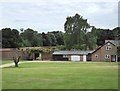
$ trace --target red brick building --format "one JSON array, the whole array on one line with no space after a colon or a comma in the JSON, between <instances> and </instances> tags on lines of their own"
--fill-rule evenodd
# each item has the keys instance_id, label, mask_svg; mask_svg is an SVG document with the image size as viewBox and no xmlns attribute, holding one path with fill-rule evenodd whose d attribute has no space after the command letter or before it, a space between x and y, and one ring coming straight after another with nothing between
<instances>
[{"instance_id":1,"label":"red brick building","mask_svg":"<svg viewBox=\"0 0 120 91\"><path fill-rule=\"evenodd\" d=\"M103 61L108 62L106 61L110 62L113 61L117 61L117 57L118 59L117 54L117 45L109 41L107 41L104 45L96 49L91 55L91 59L92 61L96 61L103 62Z\"/></svg>"}]
</instances>

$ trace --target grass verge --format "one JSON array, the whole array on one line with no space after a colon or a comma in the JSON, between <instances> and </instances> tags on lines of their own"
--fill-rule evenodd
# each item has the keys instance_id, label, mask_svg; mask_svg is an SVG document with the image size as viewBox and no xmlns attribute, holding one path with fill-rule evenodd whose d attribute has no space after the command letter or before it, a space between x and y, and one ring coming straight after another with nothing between
<instances>
[{"instance_id":1,"label":"grass verge","mask_svg":"<svg viewBox=\"0 0 120 91\"><path fill-rule=\"evenodd\" d=\"M3 85L3 89L118 89L118 63L110 62L70 62L64 62L60 63L52 62L48 62L44 63L26 63L20 64L18 68L13 67L3 68L2 71L3 77L2 81Z\"/></svg>"}]
</instances>

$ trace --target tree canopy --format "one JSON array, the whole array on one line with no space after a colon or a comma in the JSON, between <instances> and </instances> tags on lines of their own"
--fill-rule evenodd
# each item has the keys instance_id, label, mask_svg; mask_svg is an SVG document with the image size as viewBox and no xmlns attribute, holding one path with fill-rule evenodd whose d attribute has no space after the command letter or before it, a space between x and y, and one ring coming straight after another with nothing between
<instances>
[{"instance_id":1,"label":"tree canopy","mask_svg":"<svg viewBox=\"0 0 120 91\"><path fill-rule=\"evenodd\" d=\"M96 45L103 45L105 42L105 40L116 40L118 38L117 34L119 30L120 32L120 28L118 27L112 30L108 29L103 29L97 28L94 26L90 26L92 25L88 24L87 19L85 19L81 16L79 14L75 14L75 16L71 16L66 18L66 21L64 25L64 29L65 33L64 36L65 46L66 48L71 50L72 49L87 50L92 50L96 48Z\"/></svg>"},{"instance_id":2,"label":"tree canopy","mask_svg":"<svg viewBox=\"0 0 120 91\"><path fill-rule=\"evenodd\" d=\"M65 34L64 38L65 42L65 45L67 49L76 49L85 50L89 49L87 48L92 49L92 47L90 47L90 41L93 41L94 40L92 34L90 33L88 33L88 28L89 30L90 26L87 21L87 19L85 19L81 16L79 14L75 14L77 15L71 17L71 16L66 18L66 21L64 25Z\"/></svg>"},{"instance_id":3,"label":"tree canopy","mask_svg":"<svg viewBox=\"0 0 120 91\"><path fill-rule=\"evenodd\" d=\"M4 48L8 47L11 48L15 48L19 46L19 42L21 38L20 39L19 31L15 29L5 28L4 28L1 30L2 34L2 47L6 47Z\"/></svg>"},{"instance_id":4,"label":"tree canopy","mask_svg":"<svg viewBox=\"0 0 120 91\"><path fill-rule=\"evenodd\" d=\"M34 47L51 46L58 46L61 48L59 49L70 50L91 50L96 49L96 45L103 45L105 42L105 40L115 40L119 39L120 41L120 27L117 27L112 30L108 29L104 29L94 27L96 26L92 26L88 23L87 19L84 19L83 16L82 16L78 14L73 15L75 16L71 16L67 17L64 26L64 32L60 31L53 31L45 33L46 32L39 33L36 31L30 28L26 29L22 28L20 30L8 28L4 28L0 30L0 33L2 33L2 47L5 48L9 48L26 47Z\"/></svg>"},{"instance_id":5,"label":"tree canopy","mask_svg":"<svg viewBox=\"0 0 120 91\"><path fill-rule=\"evenodd\" d=\"M2 47L5 48L11 48L26 47L32 47L47 46L51 46L64 45L63 33L60 31L55 31L46 33L42 32L44 33L37 33L39 32L35 31L34 30L29 28L25 30L23 29L21 29L21 33L16 29L6 28L1 29L0 31L2 34Z\"/></svg>"}]
</instances>

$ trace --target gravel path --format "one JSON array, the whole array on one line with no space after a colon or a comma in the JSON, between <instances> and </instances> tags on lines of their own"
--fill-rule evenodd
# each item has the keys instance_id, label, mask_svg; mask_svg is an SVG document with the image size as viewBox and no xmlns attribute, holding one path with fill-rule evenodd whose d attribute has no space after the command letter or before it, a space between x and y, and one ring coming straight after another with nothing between
<instances>
[{"instance_id":1,"label":"gravel path","mask_svg":"<svg viewBox=\"0 0 120 91\"><path fill-rule=\"evenodd\" d=\"M8 67L16 65L13 63L8 63L6 64L0 65L0 68ZM19 62L18 64L31 62L41 62L39 61L28 61L24 62Z\"/></svg>"},{"instance_id":2,"label":"gravel path","mask_svg":"<svg viewBox=\"0 0 120 91\"><path fill-rule=\"evenodd\" d=\"M31 61L19 62L19 64L23 63L36 62L71 62L69 61L51 61L47 60L41 61L37 60L39 61ZM13 63L6 63L8 64L4 64L0 65L0 68L8 67L16 65Z\"/></svg>"}]
</instances>

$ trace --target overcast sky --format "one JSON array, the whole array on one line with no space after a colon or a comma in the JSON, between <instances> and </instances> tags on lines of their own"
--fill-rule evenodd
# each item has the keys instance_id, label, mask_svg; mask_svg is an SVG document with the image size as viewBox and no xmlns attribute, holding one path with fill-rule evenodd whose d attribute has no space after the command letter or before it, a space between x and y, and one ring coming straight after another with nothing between
<instances>
[{"instance_id":1,"label":"overcast sky","mask_svg":"<svg viewBox=\"0 0 120 91\"><path fill-rule=\"evenodd\" d=\"M98 2L92 1L86 1L84 2L80 0L23 0L20 1L16 0L11 0L5 1L5 0L0 2L0 11L1 13L0 18L1 22L0 23L0 28L5 28L7 27L19 29L22 28L26 29L27 28L31 28L39 32L45 32L49 31L58 30L64 31L64 25L67 16L73 16L77 13L84 17L82 18L88 19L89 24L98 28L107 28L112 29L118 26L118 0L109 0L105 2L100 0L96 1Z\"/></svg>"}]
</instances>

